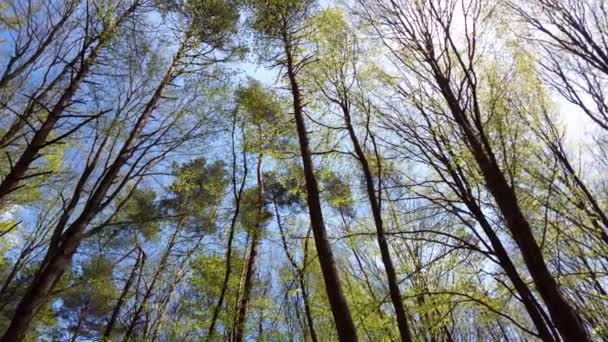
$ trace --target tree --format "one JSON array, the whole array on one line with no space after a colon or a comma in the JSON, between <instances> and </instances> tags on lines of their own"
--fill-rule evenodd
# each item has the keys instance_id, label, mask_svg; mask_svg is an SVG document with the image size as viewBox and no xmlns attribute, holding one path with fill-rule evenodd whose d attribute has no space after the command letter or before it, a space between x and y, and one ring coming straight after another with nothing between
<instances>
[{"instance_id":1,"label":"tree","mask_svg":"<svg viewBox=\"0 0 608 342\"><path fill-rule=\"evenodd\" d=\"M338 333L342 341L357 341L357 335L350 311L342 290L333 254L328 240L319 197L319 190L315 174L306 126L304 120L304 104L297 76L299 70L306 64L307 60L298 55L301 41L302 26L307 16L312 9L313 3L305 1L275 1L271 2L252 2L254 12L253 27L274 51L278 55L271 61L285 67L293 101L293 109L306 183L308 209L318 255L326 285L326 289Z\"/></svg>"},{"instance_id":2,"label":"tree","mask_svg":"<svg viewBox=\"0 0 608 342\"><path fill-rule=\"evenodd\" d=\"M459 48L455 42L457 37L450 25L455 14L457 2L446 1L419 6L403 4L384 4L376 2L367 7L374 18L378 31L397 36L403 49L414 54L418 58L410 64L399 51L393 50L394 55L406 69L412 70L431 86L443 100L446 108L444 112L457 125L459 137L470 151L478 167L485 184L497 204L534 280L536 287L548 308L551 316L563 338L569 340L588 340L587 333L579 316L561 294L557 283L548 268L539 246L534 237L531 225L523 212L514 189L509 183L502 169L483 123L482 108L479 102L478 74L476 73L477 45L488 18L484 13L483 1L466 1L460 2L465 18L464 48ZM398 15L409 18L408 22L394 20ZM438 42L435 37L441 37Z\"/></svg>"},{"instance_id":3,"label":"tree","mask_svg":"<svg viewBox=\"0 0 608 342\"><path fill-rule=\"evenodd\" d=\"M374 220L377 234L377 239L387 277L391 300L396 314L396 318L402 341L411 341L412 339L400 289L385 233L382 215L382 171L377 148L370 152L375 154L377 170L372 170L368 158L366 147L361 144L353 123L351 111L354 107L352 89L358 78L357 72L358 62L356 58L357 50L355 39L341 13L334 9L330 9L318 14L315 20L317 24L317 33L315 39L319 46L319 50L316 54L320 65L312 72L319 90L332 105L336 105L342 113L345 127L348 132L354 153L362 171L367 195ZM375 137L369 130L365 133L370 136L375 145Z\"/></svg>"}]
</instances>

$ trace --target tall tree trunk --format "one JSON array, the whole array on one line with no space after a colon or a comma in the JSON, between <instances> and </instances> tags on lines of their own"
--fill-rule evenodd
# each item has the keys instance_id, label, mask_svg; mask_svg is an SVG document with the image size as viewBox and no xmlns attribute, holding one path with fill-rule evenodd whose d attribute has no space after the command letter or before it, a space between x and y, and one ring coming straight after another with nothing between
<instances>
[{"instance_id":1,"label":"tall tree trunk","mask_svg":"<svg viewBox=\"0 0 608 342\"><path fill-rule=\"evenodd\" d=\"M485 233L489 239L495 254L498 259L501 266L514 286L532 321L536 328L540 338L544 341L549 342L559 340L555 335L550 322L544 315L544 311L534 296L532 292L520 276L516 268L506 250L497 235L491 228L490 224L485 217L476 204L472 203L472 208L473 212Z\"/></svg>"},{"instance_id":2,"label":"tall tree trunk","mask_svg":"<svg viewBox=\"0 0 608 342\"><path fill-rule=\"evenodd\" d=\"M308 244L307 239L305 240L303 261L303 265L300 269L297 264L295 259L289 251L286 238L280 214L274 198L273 196L273 204L278 227L281 235L281 238L284 251L296 274L300 288L302 296L305 312L307 324L311 339L314 342L318 342L317 334L314 327L314 323L310 307L308 291L305 285L305 276L304 269L306 265ZM310 235L310 229L308 233Z\"/></svg>"},{"instance_id":3,"label":"tall tree trunk","mask_svg":"<svg viewBox=\"0 0 608 342\"><path fill-rule=\"evenodd\" d=\"M258 189L257 200L259 206L257 209L256 221L251 232L251 246L246 268L242 297L240 299L236 325L236 330L233 342L241 342L244 340L245 332L245 324L247 320L247 315L254 278L259 244L262 233L263 225L263 218L265 209L264 202L264 184L262 170L262 163L263 155L259 155L257 166L257 185Z\"/></svg>"},{"instance_id":4,"label":"tall tree trunk","mask_svg":"<svg viewBox=\"0 0 608 342\"><path fill-rule=\"evenodd\" d=\"M151 341L157 341L159 332L167 314L167 308L169 305L177 287L188 274L186 266L188 266L191 258L194 253L200 250L200 245L205 235L201 234L200 236L182 259L170 283L168 289L164 291L167 293L161 301L159 306L157 306L157 311L160 310L152 324L150 330L152 331L151 336ZM147 334L144 334L143 338L147 340Z\"/></svg>"},{"instance_id":5,"label":"tall tree trunk","mask_svg":"<svg viewBox=\"0 0 608 342\"><path fill-rule=\"evenodd\" d=\"M379 303L383 301L377 297L372 282L368 273L365 268L364 263L359 252L355 246L349 244L349 248L353 255L358 268L362 275L365 285L373 303ZM343 212L344 211L340 211L340 216L343 224L347 233L352 231L350 226ZM379 318L383 320L385 318L385 314L382 309L381 305L375 305L375 310L377 313ZM390 334L387 330L387 335ZM353 271L354 273L354 266Z\"/></svg>"},{"instance_id":6,"label":"tall tree trunk","mask_svg":"<svg viewBox=\"0 0 608 342\"><path fill-rule=\"evenodd\" d=\"M240 305L241 293L243 289L243 284L247 270L244 264L240 275L237 290L235 297L235 300L232 307L233 308L232 321L231 327L227 334L228 335L225 340L233 341L236 331L236 325L238 320L239 310ZM246 237L245 246L249 246L251 238L251 234L247 234ZM247 249L244 253L244 258L247 253Z\"/></svg>"},{"instance_id":7,"label":"tall tree trunk","mask_svg":"<svg viewBox=\"0 0 608 342\"><path fill-rule=\"evenodd\" d=\"M9 273L6 277L1 288L0 289L0 298L6 297L5 296L7 291L10 285L15 277L19 271L25 258L25 253L24 255L25 247L21 252L18 258L15 260L13 265ZM2 309L4 305L0 305L0 309Z\"/></svg>"},{"instance_id":8,"label":"tall tree trunk","mask_svg":"<svg viewBox=\"0 0 608 342\"><path fill-rule=\"evenodd\" d=\"M474 132L470 122L450 86L449 81L441 72L438 65L431 63L437 83L449 107L455 121L462 131L488 188L505 219L511 233L520 250L537 289L546 304L553 321L565 341L580 342L590 340L579 316L561 294L557 284L546 264L541 250L534 238L532 228L519 206L516 196L492 154L490 146L483 134L479 137Z\"/></svg>"},{"instance_id":9,"label":"tall tree trunk","mask_svg":"<svg viewBox=\"0 0 608 342\"><path fill-rule=\"evenodd\" d=\"M376 192L372 172L366 156L361 146L351 121L350 108L350 103L341 102L340 105L344 116L344 120L353 146L364 176L367 194L373 216L379 248L381 253L382 262L386 273L389 289L390 297L395 311L397 323L402 342L408 342L412 341L407 318L400 289L398 283L396 272L392 260L388 243L386 239L381 212L380 191ZM381 179L381 174L377 176ZM380 159L376 162L380 163Z\"/></svg>"},{"instance_id":10,"label":"tall tree trunk","mask_svg":"<svg viewBox=\"0 0 608 342\"><path fill-rule=\"evenodd\" d=\"M319 342L314 324L314 322L310 306L309 294L306 285L305 281L304 272L300 271L298 274L298 280L301 292L307 324L310 336L312 342Z\"/></svg>"},{"instance_id":11,"label":"tall tree trunk","mask_svg":"<svg viewBox=\"0 0 608 342\"><path fill-rule=\"evenodd\" d=\"M593 224L597 229L601 239L608 245L608 217L597 200L592 192L578 175L573 166L570 162L563 148L561 141L557 137L557 142L551 141L547 142L552 153L562 166L565 176L571 179L572 183L566 181L566 186L572 193L573 197L572 201L586 213Z\"/></svg>"},{"instance_id":12,"label":"tall tree trunk","mask_svg":"<svg viewBox=\"0 0 608 342\"><path fill-rule=\"evenodd\" d=\"M352 342L358 340L355 326L340 283L339 275L328 238L323 218L319 193L319 189L315 174L304 117L300 88L297 80L295 64L292 54L292 48L286 32L283 32L283 42L286 55L286 65L293 101L293 108L304 171L307 194L307 203L319 261L324 279L326 291L339 338L343 342Z\"/></svg>"},{"instance_id":13,"label":"tall tree trunk","mask_svg":"<svg viewBox=\"0 0 608 342\"><path fill-rule=\"evenodd\" d=\"M459 165L446 161L444 164L447 171L453 180L456 188L459 190L458 196L463 202L477 221L488 238L500 265L503 269L514 286L531 319L537 330L539 337L544 341L549 342L559 340L558 336L546 314L527 285L522 279L500 239L494 230L476 201L465 178L461 176L464 172ZM457 160L452 152L448 150L448 158L445 160Z\"/></svg>"},{"instance_id":14,"label":"tall tree trunk","mask_svg":"<svg viewBox=\"0 0 608 342\"><path fill-rule=\"evenodd\" d=\"M237 156L235 147L236 117L235 117L233 122L232 131L232 153L233 165L232 182L233 194L235 202L235 207L233 215L231 219L225 259L225 272L220 295L216 304L213 309L212 318L209 327L206 340L208 342L213 340L215 333L215 328L219 315L219 313L223 305L226 293L228 289L229 281L232 271L232 248L236 227L237 220L239 216L242 195L246 180L248 171L247 166L246 156L243 155L244 173L241 183L237 190L236 175L236 170ZM244 149L243 154L245 154Z\"/></svg>"},{"instance_id":15,"label":"tall tree trunk","mask_svg":"<svg viewBox=\"0 0 608 342\"><path fill-rule=\"evenodd\" d=\"M77 338L78 338L83 321L84 314L83 313L84 309L82 310L80 310L77 323L74 329L70 342L76 342Z\"/></svg>"}]
</instances>

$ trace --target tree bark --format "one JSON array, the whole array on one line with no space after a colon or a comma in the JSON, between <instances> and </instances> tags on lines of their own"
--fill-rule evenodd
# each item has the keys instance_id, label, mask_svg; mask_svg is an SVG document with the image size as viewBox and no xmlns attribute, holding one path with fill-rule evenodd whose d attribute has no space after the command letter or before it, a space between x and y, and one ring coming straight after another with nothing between
<instances>
[{"instance_id":1,"label":"tree bark","mask_svg":"<svg viewBox=\"0 0 608 342\"><path fill-rule=\"evenodd\" d=\"M502 171L492 156L487 154L492 152L488 143L482 143L474 132L449 84L449 80L442 75L438 66L432 63L435 79L450 109L452 116L462 131L478 166L488 189L494 198L503 216L512 235L520 250L537 289L543 299L556 326L565 341L580 342L590 340L579 316L560 293L557 283L549 271L544 259L542 252L534 238L531 227L520 208L515 193L507 181Z\"/></svg>"},{"instance_id":2,"label":"tree bark","mask_svg":"<svg viewBox=\"0 0 608 342\"><path fill-rule=\"evenodd\" d=\"M174 232L171 236L163 253L159 262L158 268L156 270L149 285L147 287L143 297L141 301L137 306L130 323L125 333L123 341L129 341L135 330L136 325L143 310L153 293L156 283L160 277L161 273L164 269L169 257L172 250L175 245L176 239L179 234L181 225L181 220L177 225Z\"/></svg>"},{"instance_id":3,"label":"tree bark","mask_svg":"<svg viewBox=\"0 0 608 342\"><path fill-rule=\"evenodd\" d=\"M412 341L411 335L400 289L398 283L396 272L393 264L388 243L386 240L382 217L380 199L376 192L373 176L366 156L360 144L352 123L350 112L349 103L340 102L340 104L344 117L344 121L350 137L351 141L364 176L367 194L375 225L378 244L380 249L382 262L386 273L389 289L390 297L395 311L397 323L402 342L408 342ZM377 176L381 179L381 174Z\"/></svg>"},{"instance_id":4,"label":"tree bark","mask_svg":"<svg viewBox=\"0 0 608 342\"><path fill-rule=\"evenodd\" d=\"M300 288L302 296L306 318L308 328L312 342L318 342L317 334L314 326L314 322L310 308L309 297L305 282L305 273L304 273L307 260L308 241L306 238L304 249L303 264L302 268L298 267L297 263L292 255L289 251L285 234L283 227L279 210L273 197L273 204L278 227L281 235L281 238L284 251L296 274ZM308 233L310 235L310 229ZM296 312L298 310L296 306Z\"/></svg>"},{"instance_id":5,"label":"tree bark","mask_svg":"<svg viewBox=\"0 0 608 342\"><path fill-rule=\"evenodd\" d=\"M480 207L475 200L473 195L470 190L470 186L462 175L464 174L462 169L457 165L453 165L449 160L455 160L455 156L448 150L447 155L443 162L448 173L454 182L455 186L458 190L458 196L466 206L479 224L490 242L493 251L497 258L500 265L503 269L514 286L531 319L537 330L539 337L544 341L550 342L559 340L559 337L543 309L538 302L530 289L520 276L507 251ZM437 139L436 144L441 144Z\"/></svg>"},{"instance_id":6,"label":"tree bark","mask_svg":"<svg viewBox=\"0 0 608 342\"><path fill-rule=\"evenodd\" d=\"M259 207L257 210L257 216L255 224L251 233L251 247L247 263L243 288L243 293L239 305L236 326L236 330L233 342L243 342L245 335L245 324L247 320L247 314L249 307L250 298L253 286L259 244L263 227L263 214L265 209L264 204L264 184L262 170L262 163L263 155L259 155L257 166L257 184L258 190L257 199Z\"/></svg>"},{"instance_id":7,"label":"tree bark","mask_svg":"<svg viewBox=\"0 0 608 342\"><path fill-rule=\"evenodd\" d=\"M236 174L236 166L237 156L235 150L235 143L236 117L233 122L232 133L232 144L233 172L232 176L233 194L235 202L235 208L231 220L226 253L225 258L225 273L219 298L213 310L212 317L207 336L206 341L212 341L215 334L215 328L225 297L228 287L230 276L232 272L232 248L236 227L237 220L240 212L240 207L242 195L248 173L247 166L246 156L243 154L244 174L237 191Z\"/></svg>"},{"instance_id":8,"label":"tree bark","mask_svg":"<svg viewBox=\"0 0 608 342\"><path fill-rule=\"evenodd\" d=\"M532 321L536 328L540 338L544 341L549 342L560 340L554 333L550 321L544 317L544 311L534 296L532 292L521 278L516 268L506 250L497 235L491 228L491 226L478 208L473 208L473 212L485 233L489 239L495 254L498 259L501 266L514 286Z\"/></svg>"},{"instance_id":9,"label":"tree bark","mask_svg":"<svg viewBox=\"0 0 608 342\"><path fill-rule=\"evenodd\" d=\"M83 320L84 316L83 310L82 309L79 313L78 320L76 326L74 327L74 331L70 340L70 342L76 342L77 339L79 335Z\"/></svg>"},{"instance_id":10,"label":"tree bark","mask_svg":"<svg viewBox=\"0 0 608 342\"><path fill-rule=\"evenodd\" d=\"M326 290L339 339L343 342L352 342L358 340L355 326L340 283L339 275L328 238L323 218L319 194L319 189L314 170L306 127L304 120L303 106L299 84L297 80L294 60L292 54L292 48L286 32L283 33L283 42L286 55L287 73L293 99L293 108L304 171L307 194L307 201L310 219L319 261L321 268Z\"/></svg>"}]
</instances>

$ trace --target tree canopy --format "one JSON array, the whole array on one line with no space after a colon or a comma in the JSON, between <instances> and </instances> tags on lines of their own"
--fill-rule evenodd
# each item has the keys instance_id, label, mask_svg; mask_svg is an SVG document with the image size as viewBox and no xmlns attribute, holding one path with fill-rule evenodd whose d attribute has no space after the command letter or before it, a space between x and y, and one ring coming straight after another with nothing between
<instances>
[{"instance_id":1,"label":"tree canopy","mask_svg":"<svg viewBox=\"0 0 608 342\"><path fill-rule=\"evenodd\" d=\"M0 6L0 341L500 341L599 341L608 339L608 4L603 0L243 0L3 0Z\"/></svg>"}]
</instances>

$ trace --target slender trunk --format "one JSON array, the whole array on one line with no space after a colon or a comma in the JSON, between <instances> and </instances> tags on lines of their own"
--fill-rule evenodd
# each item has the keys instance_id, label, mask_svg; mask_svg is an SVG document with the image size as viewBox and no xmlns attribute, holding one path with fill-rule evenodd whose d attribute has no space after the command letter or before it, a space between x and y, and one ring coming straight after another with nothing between
<instances>
[{"instance_id":1,"label":"slender trunk","mask_svg":"<svg viewBox=\"0 0 608 342\"><path fill-rule=\"evenodd\" d=\"M567 184L567 187L572 191L573 197L579 199L580 207L589 217L589 218L597 229L600 236L605 243L608 244L608 217L589 188L577 174L574 168L568 159L560 143L550 143L550 148L554 155L562 165L567 177L570 176L574 184ZM587 208L587 204L585 204L585 198L591 208L592 209ZM598 220L602 223L602 226L599 225ZM581 197L579 191L583 193Z\"/></svg>"},{"instance_id":2,"label":"slender trunk","mask_svg":"<svg viewBox=\"0 0 608 342\"><path fill-rule=\"evenodd\" d=\"M302 296L308 328L312 342L318 342L317 334L314 327L314 323L309 303L307 290L305 284L305 278L304 269L299 267L298 266L295 260L289 251L285 234L283 227L279 210L273 197L273 204L278 227L281 235L281 238L284 251L297 276ZM306 241L304 251L303 264L305 267L307 256L307 243ZM296 313L298 310L296 306Z\"/></svg>"},{"instance_id":3,"label":"slender trunk","mask_svg":"<svg viewBox=\"0 0 608 342\"><path fill-rule=\"evenodd\" d=\"M146 256L144 252L139 248L137 258L135 264L132 269L130 274L122 290L118 300L114 307L113 311L104 331L102 340L104 341L109 340L110 337L115 324L117 320L123 305L127 298L128 293L134 281L137 274L138 269L144 266Z\"/></svg>"},{"instance_id":4,"label":"slender trunk","mask_svg":"<svg viewBox=\"0 0 608 342\"><path fill-rule=\"evenodd\" d=\"M184 45L182 45L175 57L172 64L160 84L142 112L113 163L108 168L99 184L85 205L79 217L74 220L62 236L60 245L56 249L49 250L32 283L18 305L9 327L0 341L4 342L21 341L31 321L41 305L45 303L56 284L69 266L72 257L84 237L85 229L98 212L103 209L102 205L109 202L105 201L107 192L115 181L122 167L126 164L132 153L132 149L156 106L161 99L163 90L175 77L174 70L183 52Z\"/></svg>"},{"instance_id":5,"label":"slender trunk","mask_svg":"<svg viewBox=\"0 0 608 342\"><path fill-rule=\"evenodd\" d=\"M195 252L200 250L199 247L205 235L202 233L193 246L186 254L181 261L170 284L166 294L160 303L160 312L157 316L156 320L151 325L152 335L151 341L156 341L161 327L166 316L167 308L176 289L177 285L181 283L181 282L187 274L186 269L192 256ZM144 335L145 340L146 335Z\"/></svg>"},{"instance_id":6,"label":"slender trunk","mask_svg":"<svg viewBox=\"0 0 608 342\"><path fill-rule=\"evenodd\" d=\"M483 158L478 157L482 171L487 184L507 222L509 228L517 244L520 248L525 262L535 283L536 287L548 308L551 316L565 341L588 341L587 334L578 315L562 296L555 280L549 271L541 251L533 236L530 225L518 206L516 197L503 175L497 167L491 168Z\"/></svg>"},{"instance_id":7,"label":"slender trunk","mask_svg":"<svg viewBox=\"0 0 608 342\"><path fill-rule=\"evenodd\" d=\"M295 325L299 326L301 333L302 331L303 341L308 341L307 338L308 335L307 332L306 324L302 318L299 308L299 301L297 297L293 300L293 310L295 314L295 319L292 316L292 315L288 308L288 305L285 305L286 311L284 316L285 322L288 326L290 340L293 341L296 334L295 329ZM284 296L284 301L288 301L288 293L286 292ZM291 289L291 285L287 286L286 283L286 289ZM296 322L297 323L292 322L295 320Z\"/></svg>"},{"instance_id":8,"label":"slender trunk","mask_svg":"<svg viewBox=\"0 0 608 342\"><path fill-rule=\"evenodd\" d=\"M302 291L302 295L306 314L312 341L314 342L318 342L318 337L315 328L311 310L310 308L309 295L308 291L306 287L305 274L305 268L308 262L308 244L310 233L310 228L307 233L306 239L304 243L303 262L303 266L300 272L300 284Z\"/></svg>"},{"instance_id":9,"label":"slender trunk","mask_svg":"<svg viewBox=\"0 0 608 342\"><path fill-rule=\"evenodd\" d=\"M360 272L361 272L365 284L370 296L373 303L380 303L383 301L378 298L374 290L374 287L368 273L365 268L360 254L357 250L355 246L349 245L349 248L355 258L356 263ZM342 220L344 226L347 233L351 231L350 226L347 221L343 211L340 211L340 216ZM381 305L375 305L375 310L382 321L385 317L385 314L382 310ZM372 339L368 331L364 325L363 329L368 337L368 339ZM386 336L391 335L390 329L386 331Z\"/></svg>"},{"instance_id":10,"label":"slender trunk","mask_svg":"<svg viewBox=\"0 0 608 342\"><path fill-rule=\"evenodd\" d=\"M458 165L455 166L448 162L443 163L459 191L458 195L481 227L485 234L488 238L493 251L498 259L498 262L503 269L514 286L531 319L537 330L539 337L544 341L552 341L559 340L557 333L553 328L550 321L542 308L525 282L523 281L500 239L493 229L490 223L475 200L466 181L463 176L463 172ZM449 156L452 160L454 157L450 152Z\"/></svg>"},{"instance_id":11,"label":"slender trunk","mask_svg":"<svg viewBox=\"0 0 608 342\"><path fill-rule=\"evenodd\" d=\"M257 175L258 196L257 200L259 207L257 210L257 216L255 224L251 233L251 247L246 268L244 283L243 288L243 293L239 305L234 342L241 342L244 340L245 332L245 324L247 320L247 315L253 283L258 252L258 246L260 242L264 209L264 184L262 170L262 163L263 155L258 156Z\"/></svg>"},{"instance_id":12,"label":"slender trunk","mask_svg":"<svg viewBox=\"0 0 608 342\"><path fill-rule=\"evenodd\" d=\"M264 317L265 319L264 313L264 309L262 306L261 311L259 316L258 325L258 335L256 340L259 342L264 341L263 337L264 329ZM270 286L267 282L264 287L264 292L260 295L264 298L268 295L268 291Z\"/></svg>"},{"instance_id":13,"label":"slender trunk","mask_svg":"<svg viewBox=\"0 0 608 342\"><path fill-rule=\"evenodd\" d=\"M77 339L79 335L80 329L82 325L83 319L83 310L81 310L79 314L78 320L76 325L74 329L74 331L70 340L71 342L75 342Z\"/></svg>"},{"instance_id":14,"label":"slender trunk","mask_svg":"<svg viewBox=\"0 0 608 342\"><path fill-rule=\"evenodd\" d=\"M532 321L536 328L539 336L543 341L551 341L560 340L559 336L552 325L544 310L537 301L532 292L527 285L521 278L516 268L497 234L477 203L465 176L465 171L456 163L451 162L457 159L451 149L447 148L445 156L441 161L452 180L457 191L456 193L469 210L471 214L477 221L488 238L493 251L499 263L513 284ZM434 143L442 149L443 139L433 135Z\"/></svg>"},{"instance_id":15,"label":"slender trunk","mask_svg":"<svg viewBox=\"0 0 608 342\"><path fill-rule=\"evenodd\" d=\"M162 272L165 268L165 265L169 258L171 252L175 244L176 239L180 232L181 222L178 222L174 232L171 237L163 253L159 262L159 265L154 274L150 283L147 288L141 301L137 306L130 323L125 333L123 341L129 341L135 330L138 320L150 297L152 296L154 288Z\"/></svg>"},{"instance_id":16,"label":"slender trunk","mask_svg":"<svg viewBox=\"0 0 608 342\"><path fill-rule=\"evenodd\" d=\"M549 342L559 340L551 326L551 322L544 317L544 311L534 296L532 292L520 276L516 268L506 250L498 237L492 229L490 224L481 212L479 208L473 208L473 212L489 240L501 266L511 281L515 288L530 317L536 328L540 338L544 341Z\"/></svg>"},{"instance_id":17,"label":"slender trunk","mask_svg":"<svg viewBox=\"0 0 608 342\"><path fill-rule=\"evenodd\" d=\"M232 133L232 144L233 172L232 176L233 192L235 203L235 209L231 220L225 259L225 272L220 295L216 304L213 309L212 317L207 336L207 340L208 342L212 340L215 334L215 328L225 297L228 287L228 285L232 270L232 246L236 228L236 224L240 211L240 206L241 198L248 172L247 167L246 156L243 156L244 170L244 175L237 191L236 174L236 166L237 156L235 150L235 145L236 117L233 122Z\"/></svg>"},{"instance_id":18,"label":"slender trunk","mask_svg":"<svg viewBox=\"0 0 608 342\"><path fill-rule=\"evenodd\" d=\"M303 107L299 84L296 77L295 63L292 56L292 48L286 32L284 32L283 40L286 56L287 70L293 101L293 108L304 171L307 194L307 203L319 261L329 302L339 338L343 342L358 341L356 328L340 283L339 275L328 238L323 218L319 193L319 189L314 170L304 118Z\"/></svg>"},{"instance_id":19,"label":"slender trunk","mask_svg":"<svg viewBox=\"0 0 608 342\"><path fill-rule=\"evenodd\" d=\"M419 330L423 330L427 331L423 334L427 335L430 342L435 342L438 340L437 339L434 332L427 326L429 325L427 324L433 322L433 319L431 313L432 312L426 311L421 314L421 321L425 320L424 321L428 322L428 323L423 325ZM420 294L416 296L416 300L420 308L421 307L425 307L426 303L425 294ZM419 285L417 285L421 287L423 286Z\"/></svg>"},{"instance_id":20,"label":"slender trunk","mask_svg":"<svg viewBox=\"0 0 608 342\"><path fill-rule=\"evenodd\" d=\"M2 288L0 288L0 298L4 297L11 283L17 274L22 263L24 259L23 249L22 251L12 267L11 266L11 270L9 273L6 277L2 286ZM0 309L2 309L2 306L0 306Z\"/></svg>"},{"instance_id":21,"label":"slender trunk","mask_svg":"<svg viewBox=\"0 0 608 342\"><path fill-rule=\"evenodd\" d=\"M412 341L407 318L400 289L399 287L396 273L391 256L389 246L385 235L381 211L381 203L376 192L372 173L366 156L360 144L351 120L349 105L348 103L341 103L345 123L353 146L364 176L367 194L373 217L377 235L377 239L381 255L382 261L386 274L389 287L389 293L395 311L398 328L403 342L408 342Z\"/></svg>"},{"instance_id":22,"label":"slender trunk","mask_svg":"<svg viewBox=\"0 0 608 342\"><path fill-rule=\"evenodd\" d=\"M229 281L232 270L231 253L232 255L232 246L235 230L235 226L236 225L232 224L229 234L228 244L226 256L226 261L224 277L221 290L217 302L214 307L210 324L207 335L206 341L212 341L216 333L215 329L220 312L222 308L229 285ZM233 217L233 222L238 215L235 209L235 213Z\"/></svg>"},{"instance_id":23,"label":"slender trunk","mask_svg":"<svg viewBox=\"0 0 608 342\"><path fill-rule=\"evenodd\" d=\"M244 266L240 275L237 290L233 307L232 323L230 331L228 333L228 337L226 340L232 341L236 332L236 326L238 319L241 295L243 287L243 283L247 269L246 265L242 265ZM245 246L249 246L251 238L251 234L249 232L246 236ZM248 252L246 251L243 253L245 254Z\"/></svg>"},{"instance_id":24,"label":"slender trunk","mask_svg":"<svg viewBox=\"0 0 608 342\"><path fill-rule=\"evenodd\" d=\"M590 340L579 316L563 297L559 290L557 283L550 272L545 262L543 254L534 237L531 226L520 208L515 194L497 163L493 157L488 143L479 140L484 138L476 135L449 84L449 80L440 73L440 68L433 64L433 68L438 85L447 102L455 121L461 129L484 178L487 187L494 198L521 253L538 291L543 299L556 326L565 341L580 342Z\"/></svg>"},{"instance_id":25,"label":"slender trunk","mask_svg":"<svg viewBox=\"0 0 608 342\"><path fill-rule=\"evenodd\" d=\"M303 302L306 319L311 341L315 342L319 342L317 335L314 325L314 321L312 315L311 308L310 310L309 295L306 286L303 272L299 272L298 279L299 284L302 295Z\"/></svg>"}]
</instances>

